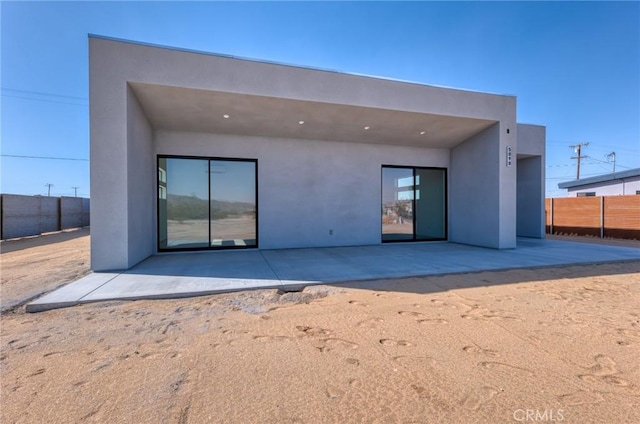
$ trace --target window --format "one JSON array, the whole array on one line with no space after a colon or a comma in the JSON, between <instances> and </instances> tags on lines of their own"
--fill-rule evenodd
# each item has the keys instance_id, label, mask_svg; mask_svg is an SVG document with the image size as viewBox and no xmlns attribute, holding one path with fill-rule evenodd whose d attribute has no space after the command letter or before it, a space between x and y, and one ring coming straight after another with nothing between
<instances>
[{"instance_id":1,"label":"window","mask_svg":"<svg viewBox=\"0 0 640 424\"><path fill-rule=\"evenodd\" d=\"M577 197L592 197L596 196L596 192L579 192L578 194L577 192Z\"/></svg>"},{"instance_id":2,"label":"window","mask_svg":"<svg viewBox=\"0 0 640 424\"><path fill-rule=\"evenodd\" d=\"M382 166L382 242L442 240L447 239L446 176L446 169L438 168L423 168L388 166Z\"/></svg>"},{"instance_id":3,"label":"window","mask_svg":"<svg viewBox=\"0 0 640 424\"><path fill-rule=\"evenodd\" d=\"M257 160L195 158L158 156L158 250L188 250L203 249L257 247Z\"/></svg>"}]
</instances>

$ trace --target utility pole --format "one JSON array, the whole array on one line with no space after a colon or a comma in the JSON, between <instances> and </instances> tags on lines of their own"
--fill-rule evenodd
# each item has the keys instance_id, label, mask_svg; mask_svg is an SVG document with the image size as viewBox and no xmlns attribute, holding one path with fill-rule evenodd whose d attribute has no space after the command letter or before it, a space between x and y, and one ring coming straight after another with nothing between
<instances>
[{"instance_id":1,"label":"utility pole","mask_svg":"<svg viewBox=\"0 0 640 424\"><path fill-rule=\"evenodd\" d=\"M612 151L612 152L606 155L608 161L612 162L613 164L613 171L611 172L615 173L616 154L615 151Z\"/></svg>"},{"instance_id":2,"label":"utility pole","mask_svg":"<svg viewBox=\"0 0 640 424\"><path fill-rule=\"evenodd\" d=\"M71 188L75 189L74 190L74 197L77 197L77 191L79 187L75 186Z\"/></svg>"},{"instance_id":3,"label":"utility pole","mask_svg":"<svg viewBox=\"0 0 640 424\"><path fill-rule=\"evenodd\" d=\"M52 187L55 185L51 183L47 183L47 184L44 185L48 188L48 192L47 196L50 197L51 186Z\"/></svg>"},{"instance_id":4,"label":"utility pole","mask_svg":"<svg viewBox=\"0 0 640 424\"><path fill-rule=\"evenodd\" d=\"M590 144L588 142L586 143L580 143L576 145L570 145L569 147L574 149L574 152L578 155L571 158L572 159L576 159L577 161L577 173L576 180L579 180L580 176L580 167L581 159L588 158L588 156L584 155L586 156L581 155L581 151L582 147L586 147Z\"/></svg>"}]
</instances>

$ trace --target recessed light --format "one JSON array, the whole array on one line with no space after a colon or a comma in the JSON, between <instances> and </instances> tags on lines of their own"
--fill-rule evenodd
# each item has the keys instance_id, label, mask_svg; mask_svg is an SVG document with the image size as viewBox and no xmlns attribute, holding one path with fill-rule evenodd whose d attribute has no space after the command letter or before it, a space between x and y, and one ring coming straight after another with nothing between
<instances>
[{"instance_id":1,"label":"recessed light","mask_svg":"<svg viewBox=\"0 0 640 424\"><path fill-rule=\"evenodd\" d=\"M231 117L229 116L231 115L225 114L224 113L223 118L227 119Z\"/></svg>"},{"instance_id":2,"label":"recessed light","mask_svg":"<svg viewBox=\"0 0 640 424\"><path fill-rule=\"evenodd\" d=\"M425 131L419 131L421 132L418 134L423 135L427 132Z\"/></svg>"},{"instance_id":3,"label":"recessed light","mask_svg":"<svg viewBox=\"0 0 640 424\"><path fill-rule=\"evenodd\" d=\"M369 130L370 128L370 126L365 126L364 128L365 130Z\"/></svg>"},{"instance_id":4,"label":"recessed light","mask_svg":"<svg viewBox=\"0 0 640 424\"><path fill-rule=\"evenodd\" d=\"M297 123L299 123L301 125L305 123L305 121L301 120Z\"/></svg>"}]
</instances>

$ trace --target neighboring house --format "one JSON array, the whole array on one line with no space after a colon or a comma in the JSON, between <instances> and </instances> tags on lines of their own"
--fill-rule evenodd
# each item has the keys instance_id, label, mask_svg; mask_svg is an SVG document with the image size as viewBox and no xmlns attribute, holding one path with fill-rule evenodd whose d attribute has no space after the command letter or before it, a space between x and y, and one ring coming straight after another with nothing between
<instances>
[{"instance_id":1,"label":"neighboring house","mask_svg":"<svg viewBox=\"0 0 640 424\"><path fill-rule=\"evenodd\" d=\"M516 248L516 236L544 238L545 127L516 124L516 98L286 65L90 36L89 43L91 167L92 268L99 271L127 269L153 254L166 251L255 248L266 249L369 245L393 242L442 240L500 249Z\"/></svg>"},{"instance_id":2,"label":"neighboring house","mask_svg":"<svg viewBox=\"0 0 640 424\"><path fill-rule=\"evenodd\" d=\"M602 175L565 182L557 184L560 189L567 189L569 197L609 196L618 195L640 194L640 167L628 170Z\"/></svg>"}]
</instances>

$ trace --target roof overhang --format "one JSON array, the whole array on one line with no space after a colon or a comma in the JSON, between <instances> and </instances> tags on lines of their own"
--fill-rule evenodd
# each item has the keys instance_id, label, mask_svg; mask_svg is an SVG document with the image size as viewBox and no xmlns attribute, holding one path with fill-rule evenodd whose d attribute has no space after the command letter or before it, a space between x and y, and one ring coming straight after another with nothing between
<instances>
[{"instance_id":1,"label":"roof overhang","mask_svg":"<svg viewBox=\"0 0 640 424\"><path fill-rule=\"evenodd\" d=\"M155 129L284 138L352 142L438 148L451 148L498 122L492 120L415 112L285 98L134 82L128 82L151 124Z\"/></svg>"},{"instance_id":2,"label":"roof overhang","mask_svg":"<svg viewBox=\"0 0 640 424\"><path fill-rule=\"evenodd\" d=\"M574 180L560 183L558 184L558 188L569 189L587 185L601 183L605 183L611 181L621 180L633 178L640 178L640 168L636 168L603 175L595 176L578 180Z\"/></svg>"}]
</instances>

